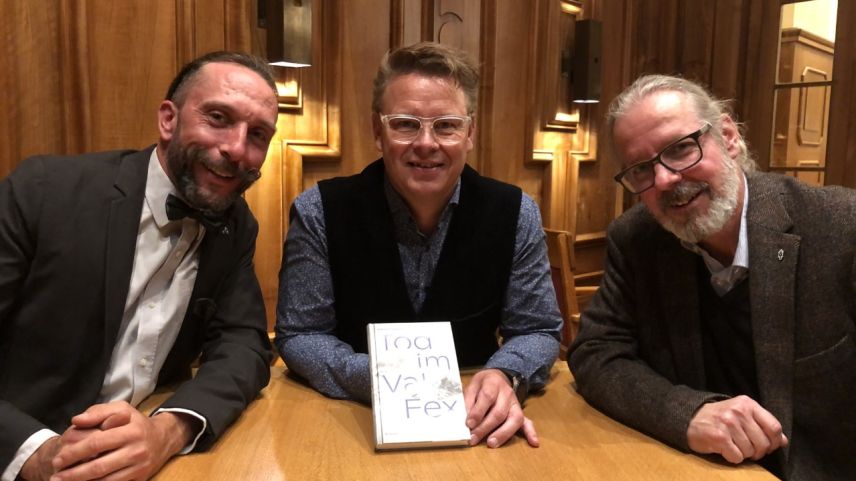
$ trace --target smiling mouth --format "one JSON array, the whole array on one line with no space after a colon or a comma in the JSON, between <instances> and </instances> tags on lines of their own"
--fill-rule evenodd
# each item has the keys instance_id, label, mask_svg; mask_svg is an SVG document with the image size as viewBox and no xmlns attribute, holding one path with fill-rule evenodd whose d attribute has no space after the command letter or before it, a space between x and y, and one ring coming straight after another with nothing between
<instances>
[{"instance_id":1,"label":"smiling mouth","mask_svg":"<svg viewBox=\"0 0 856 481\"><path fill-rule=\"evenodd\" d=\"M703 193L708 191L709 186L705 183L696 183L692 184L683 184L679 186L665 197L661 199L661 208L678 209L683 208L695 200Z\"/></svg>"},{"instance_id":2,"label":"smiling mouth","mask_svg":"<svg viewBox=\"0 0 856 481\"><path fill-rule=\"evenodd\" d=\"M231 180L235 178L235 172L231 169L224 166L220 166L209 162L204 162L203 165L208 171L217 177L226 180Z\"/></svg>"},{"instance_id":3,"label":"smiling mouth","mask_svg":"<svg viewBox=\"0 0 856 481\"><path fill-rule=\"evenodd\" d=\"M683 207L687 205L699 196L703 191L699 191L694 195L690 196L689 198L675 199L669 203L669 207L675 208L679 208Z\"/></svg>"},{"instance_id":4,"label":"smiling mouth","mask_svg":"<svg viewBox=\"0 0 856 481\"><path fill-rule=\"evenodd\" d=\"M407 162L407 166L423 169L434 169L442 167L443 164L424 163L414 162Z\"/></svg>"}]
</instances>

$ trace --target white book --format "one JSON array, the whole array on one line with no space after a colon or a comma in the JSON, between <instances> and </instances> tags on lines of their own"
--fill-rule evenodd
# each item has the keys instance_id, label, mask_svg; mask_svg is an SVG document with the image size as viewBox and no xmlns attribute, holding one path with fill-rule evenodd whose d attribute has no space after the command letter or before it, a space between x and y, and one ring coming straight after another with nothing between
<instances>
[{"instance_id":1,"label":"white book","mask_svg":"<svg viewBox=\"0 0 856 481\"><path fill-rule=\"evenodd\" d=\"M466 425L466 410L452 332L449 322L417 322L413 323L384 323L368 325L368 348L370 357L375 444L377 450L454 446L465 446L469 444L470 432Z\"/></svg>"}]
</instances>

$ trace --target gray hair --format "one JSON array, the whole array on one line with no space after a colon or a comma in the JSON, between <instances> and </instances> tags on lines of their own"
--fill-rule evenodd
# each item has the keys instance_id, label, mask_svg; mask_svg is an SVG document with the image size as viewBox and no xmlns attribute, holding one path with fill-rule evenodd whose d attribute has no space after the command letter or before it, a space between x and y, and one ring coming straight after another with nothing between
<instances>
[{"instance_id":1,"label":"gray hair","mask_svg":"<svg viewBox=\"0 0 856 481\"><path fill-rule=\"evenodd\" d=\"M739 151L737 162L744 172L750 172L756 170L756 163L749 151L744 135L744 126L736 121L729 101L716 98L698 83L679 77L663 75L646 75L640 77L615 98L610 104L606 116L606 138L610 147L614 148L613 130L616 121L626 115L628 111L653 93L664 91L670 91L682 93L690 101L699 120L709 123L713 127L712 132L720 145L724 146L721 131L721 114L726 114L734 120L738 128L738 134L737 143Z\"/></svg>"},{"instance_id":2,"label":"gray hair","mask_svg":"<svg viewBox=\"0 0 856 481\"><path fill-rule=\"evenodd\" d=\"M466 98L468 115L472 115L477 107L479 80L479 75L477 66L465 52L456 48L433 42L423 42L391 50L384 55L373 83L372 110L380 114L382 97L389 82L397 76L415 73L431 77L447 78L463 90Z\"/></svg>"}]
</instances>

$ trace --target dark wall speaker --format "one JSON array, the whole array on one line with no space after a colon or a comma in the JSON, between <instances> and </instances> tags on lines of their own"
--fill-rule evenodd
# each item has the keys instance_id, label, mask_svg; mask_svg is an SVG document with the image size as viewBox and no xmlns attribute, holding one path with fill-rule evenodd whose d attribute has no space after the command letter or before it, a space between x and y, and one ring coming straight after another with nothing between
<instances>
[{"instance_id":1,"label":"dark wall speaker","mask_svg":"<svg viewBox=\"0 0 856 481\"><path fill-rule=\"evenodd\" d=\"M601 95L601 70L602 64L601 60L602 48L602 21L588 19L575 22L574 48L572 73L570 77L573 102L582 103L598 102Z\"/></svg>"}]
</instances>

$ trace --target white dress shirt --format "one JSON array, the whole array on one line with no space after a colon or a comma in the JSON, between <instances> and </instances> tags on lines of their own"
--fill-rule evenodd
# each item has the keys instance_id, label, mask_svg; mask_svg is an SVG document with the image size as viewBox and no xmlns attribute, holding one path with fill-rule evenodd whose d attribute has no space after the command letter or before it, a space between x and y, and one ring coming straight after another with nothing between
<instances>
[{"instance_id":1,"label":"white dress shirt","mask_svg":"<svg viewBox=\"0 0 856 481\"><path fill-rule=\"evenodd\" d=\"M150 156L145 192L128 295L118 336L97 403L125 400L135 407L153 391L157 384L157 377L179 333L195 282L198 268L198 249L206 229L195 220L188 218L172 221L167 218L165 204L168 194L178 194L159 162L156 148ZM30 436L17 451L16 455L0 477L0 481L14 481L24 463L45 441L59 434L44 428ZM181 412L200 419L202 428L181 454L191 451L208 423L203 416L191 411L173 408L162 411Z\"/></svg>"}]
</instances>

